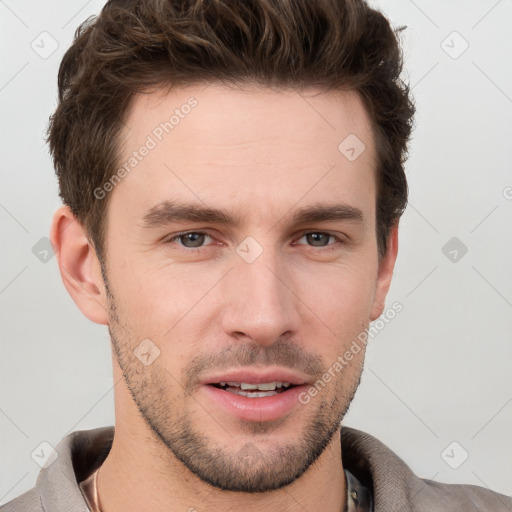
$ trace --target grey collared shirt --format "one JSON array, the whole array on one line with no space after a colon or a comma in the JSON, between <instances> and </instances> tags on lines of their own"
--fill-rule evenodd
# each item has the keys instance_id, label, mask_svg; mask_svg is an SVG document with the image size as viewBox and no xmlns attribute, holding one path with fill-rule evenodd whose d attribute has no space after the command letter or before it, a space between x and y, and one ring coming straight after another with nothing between
<instances>
[{"instance_id":1,"label":"grey collared shirt","mask_svg":"<svg viewBox=\"0 0 512 512\"><path fill-rule=\"evenodd\" d=\"M346 512L373 512L373 502L371 489L365 486L347 469L345 469L347 496L347 501Z\"/></svg>"},{"instance_id":2,"label":"grey collared shirt","mask_svg":"<svg viewBox=\"0 0 512 512\"><path fill-rule=\"evenodd\" d=\"M347 494L347 501L343 512L373 512L372 499L371 491L360 482L349 470L345 469L346 486ZM91 512L102 512L100 505L97 486L97 480L98 468L94 471L84 480L79 483L80 489Z\"/></svg>"},{"instance_id":3,"label":"grey collared shirt","mask_svg":"<svg viewBox=\"0 0 512 512\"><path fill-rule=\"evenodd\" d=\"M347 487L353 508L357 512L370 510L367 504L368 497L363 488L370 492L374 512L451 512L455 511L474 512L512 512L512 498L485 488L473 485L445 484L416 476L405 462L379 440L362 431L343 426L341 430L341 448L343 465L362 485L358 487L349 475L347 479ZM89 430L75 431L65 437L55 448L58 456L51 464L40 471L34 488L0 506L0 512L91 512L78 485L101 465L109 453L114 438L114 427L102 427Z\"/></svg>"}]
</instances>

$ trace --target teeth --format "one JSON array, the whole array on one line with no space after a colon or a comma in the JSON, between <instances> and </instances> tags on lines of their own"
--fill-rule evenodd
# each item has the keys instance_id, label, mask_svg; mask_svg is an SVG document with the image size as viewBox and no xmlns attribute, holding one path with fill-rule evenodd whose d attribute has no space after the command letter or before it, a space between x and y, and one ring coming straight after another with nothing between
<instances>
[{"instance_id":1,"label":"teeth","mask_svg":"<svg viewBox=\"0 0 512 512\"><path fill-rule=\"evenodd\" d=\"M227 391L245 396L251 396L254 398L259 398L265 396L271 396L277 394L276 389L288 388L292 385L288 382L275 381L273 382L263 382L259 384L252 384L245 382L221 381L219 383L220 387ZM266 393L259 393L256 391L263 391ZM237 390L229 388L239 388ZM246 390L246 394L242 392Z\"/></svg>"},{"instance_id":2,"label":"teeth","mask_svg":"<svg viewBox=\"0 0 512 512\"><path fill-rule=\"evenodd\" d=\"M219 383L222 388L227 386L240 388L245 391L257 390L262 391L274 391L277 387L277 389L284 388L288 388L291 384L287 382L276 381L272 382L262 383L256 384L241 382L226 381L222 381Z\"/></svg>"},{"instance_id":3,"label":"teeth","mask_svg":"<svg viewBox=\"0 0 512 512\"><path fill-rule=\"evenodd\" d=\"M270 391L275 390L276 386L276 382L262 383L256 384L252 384L241 382L240 386L242 390L253 390Z\"/></svg>"},{"instance_id":4,"label":"teeth","mask_svg":"<svg viewBox=\"0 0 512 512\"><path fill-rule=\"evenodd\" d=\"M234 394L241 395L246 397L255 398L266 397L278 394L276 391L257 391L259 392L251 391L243 391L238 389L234 390L236 389L227 388L226 391L227 391Z\"/></svg>"},{"instance_id":5,"label":"teeth","mask_svg":"<svg viewBox=\"0 0 512 512\"><path fill-rule=\"evenodd\" d=\"M240 383L238 382L228 382L222 381L219 383L221 387L229 386L234 387L240 387Z\"/></svg>"},{"instance_id":6,"label":"teeth","mask_svg":"<svg viewBox=\"0 0 512 512\"><path fill-rule=\"evenodd\" d=\"M222 381L219 383L221 388L228 392L239 395L252 398L259 398L271 396L278 394L277 389L288 388L292 385L287 382L276 381L272 382L254 384L250 383L227 381Z\"/></svg>"},{"instance_id":7,"label":"teeth","mask_svg":"<svg viewBox=\"0 0 512 512\"><path fill-rule=\"evenodd\" d=\"M240 383L240 386L242 390L254 390L258 389L258 385L255 384L243 383L244 382Z\"/></svg>"}]
</instances>

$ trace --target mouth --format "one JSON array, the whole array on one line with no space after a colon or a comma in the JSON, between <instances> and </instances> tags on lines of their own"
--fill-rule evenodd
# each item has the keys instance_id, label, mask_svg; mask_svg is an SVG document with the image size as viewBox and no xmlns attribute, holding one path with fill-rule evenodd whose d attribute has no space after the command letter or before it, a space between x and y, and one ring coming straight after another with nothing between
<instances>
[{"instance_id":1,"label":"mouth","mask_svg":"<svg viewBox=\"0 0 512 512\"><path fill-rule=\"evenodd\" d=\"M288 382L277 381L257 383L257 384L243 382L229 381L222 381L218 383L210 384L218 389L241 396L252 398L261 398L276 395L284 392L296 386Z\"/></svg>"},{"instance_id":2,"label":"mouth","mask_svg":"<svg viewBox=\"0 0 512 512\"><path fill-rule=\"evenodd\" d=\"M290 415L293 411L297 411L300 404L298 397L307 387L307 379L287 369L286 368L263 368L239 368L209 377L200 382L200 394L204 394L205 404L212 405L217 409L231 416L248 421L271 421Z\"/></svg>"}]
</instances>

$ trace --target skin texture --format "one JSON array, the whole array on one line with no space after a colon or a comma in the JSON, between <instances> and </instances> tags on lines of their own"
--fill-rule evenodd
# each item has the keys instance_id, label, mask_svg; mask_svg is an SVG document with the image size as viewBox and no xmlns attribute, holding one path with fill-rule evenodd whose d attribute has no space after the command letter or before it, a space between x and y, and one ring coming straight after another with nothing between
<instances>
[{"instance_id":1,"label":"skin texture","mask_svg":"<svg viewBox=\"0 0 512 512\"><path fill-rule=\"evenodd\" d=\"M376 236L376 154L369 118L356 93L282 90L250 87L239 89L213 83L136 96L127 117L123 140L123 163L142 146L158 125L193 97L198 103L110 190L104 271L84 231L66 206L57 210L50 231L64 283L80 310L93 322L108 325L112 340L116 427L113 446L97 477L102 511L175 510L298 510L341 511L346 500L339 427L360 381L366 346L307 403L297 402L289 412L269 422L237 418L211 401L200 380L210 375L238 368L289 370L313 385L383 311L397 253L397 225L391 231L386 255L379 263ZM238 225L189 220L144 227L144 216L165 200L225 210L239 217ZM290 218L299 207L345 204L362 211L362 220L325 220L294 224ZM366 149L352 162L337 147L351 133L363 142ZM159 355L147 366L136 355L142 340L150 340L150 353ZM250 263L236 249L241 247L260 255ZM171 237L186 233L206 233L177 239Z\"/></svg>"}]
</instances>

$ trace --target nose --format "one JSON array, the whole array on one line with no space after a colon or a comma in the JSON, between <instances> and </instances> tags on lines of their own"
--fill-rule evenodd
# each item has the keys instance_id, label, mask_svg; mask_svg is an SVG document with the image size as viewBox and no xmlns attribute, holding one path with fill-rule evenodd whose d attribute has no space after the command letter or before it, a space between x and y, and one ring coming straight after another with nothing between
<instances>
[{"instance_id":1,"label":"nose","mask_svg":"<svg viewBox=\"0 0 512 512\"><path fill-rule=\"evenodd\" d=\"M299 326L299 298L295 293L291 275L287 270L284 262L280 256L267 247L258 258L250 264L237 255L234 255L234 267L223 282L222 328L227 335L240 341L245 338L264 346L270 345L282 337L296 334Z\"/></svg>"}]
</instances>

